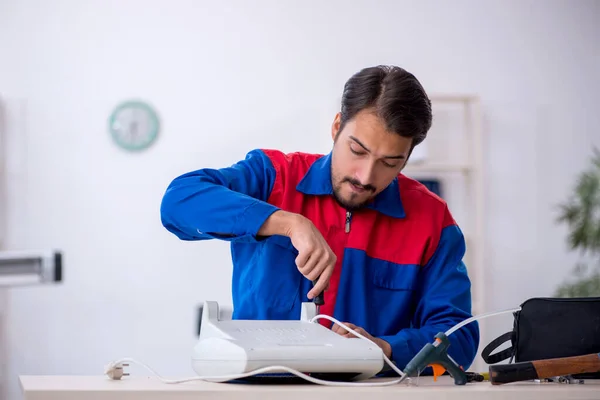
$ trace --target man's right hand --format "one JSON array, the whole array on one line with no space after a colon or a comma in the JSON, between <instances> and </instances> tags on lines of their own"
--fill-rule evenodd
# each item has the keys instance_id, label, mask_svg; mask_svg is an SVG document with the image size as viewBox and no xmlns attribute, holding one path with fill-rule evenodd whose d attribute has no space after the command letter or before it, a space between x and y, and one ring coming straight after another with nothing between
<instances>
[{"instance_id":1,"label":"man's right hand","mask_svg":"<svg viewBox=\"0 0 600 400\"><path fill-rule=\"evenodd\" d=\"M296 265L301 274L315 283L312 289L308 292L307 297L311 300L327 288L334 269L337 258L319 231L309 219L301 215L287 212L280 210L272 214L267 220L261 229L257 234L266 236L277 234L287 236L291 239L292 244L299 253L296 259Z\"/></svg>"},{"instance_id":2,"label":"man's right hand","mask_svg":"<svg viewBox=\"0 0 600 400\"><path fill-rule=\"evenodd\" d=\"M310 220L298 214L297 217L292 224L288 234L294 247L298 250L299 254L296 258L296 264L299 271L308 279L316 283L314 287L308 292L307 297L311 300L327 288L334 269L337 258L319 231Z\"/></svg>"}]
</instances>

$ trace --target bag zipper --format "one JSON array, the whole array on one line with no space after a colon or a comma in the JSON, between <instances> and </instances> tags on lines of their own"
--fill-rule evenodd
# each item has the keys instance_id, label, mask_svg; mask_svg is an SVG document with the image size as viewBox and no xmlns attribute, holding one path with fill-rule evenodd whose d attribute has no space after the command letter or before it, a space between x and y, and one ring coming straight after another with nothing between
<instances>
[{"instance_id":1,"label":"bag zipper","mask_svg":"<svg viewBox=\"0 0 600 400\"><path fill-rule=\"evenodd\" d=\"M567 298L545 297L535 297L526 300L521 304L521 308L529 302L534 301L560 302L600 302L600 297L591 297L571 298Z\"/></svg>"}]
</instances>

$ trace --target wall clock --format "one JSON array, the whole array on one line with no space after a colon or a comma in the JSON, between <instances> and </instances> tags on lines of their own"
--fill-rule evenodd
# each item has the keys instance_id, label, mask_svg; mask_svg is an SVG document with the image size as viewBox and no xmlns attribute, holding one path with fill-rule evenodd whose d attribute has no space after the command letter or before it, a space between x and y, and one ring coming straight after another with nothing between
<instances>
[{"instance_id":1,"label":"wall clock","mask_svg":"<svg viewBox=\"0 0 600 400\"><path fill-rule=\"evenodd\" d=\"M111 114L109 120L109 130L114 141L120 148L130 151L141 151L146 149L154 143L158 136L160 125L159 119L156 112L150 105L142 101L132 100L121 103L117 106Z\"/></svg>"}]
</instances>

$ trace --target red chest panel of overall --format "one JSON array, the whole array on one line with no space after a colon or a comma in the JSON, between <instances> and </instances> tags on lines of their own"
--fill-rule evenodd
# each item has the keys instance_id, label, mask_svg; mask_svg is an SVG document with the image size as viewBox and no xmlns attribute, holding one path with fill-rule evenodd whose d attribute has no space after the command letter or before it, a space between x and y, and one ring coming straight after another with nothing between
<instances>
[{"instance_id":1,"label":"red chest panel of overall","mask_svg":"<svg viewBox=\"0 0 600 400\"><path fill-rule=\"evenodd\" d=\"M350 248L364 251L368 257L375 258L398 264L425 265L434 252L438 242L444 216L442 207L428 207L418 206L413 198L423 200L422 189L412 189L413 181L400 175L402 202L407 216L403 218L395 218L367 208L356 211L351 214L338 204L331 195L311 195L300 192L297 187L313 163L322 156L302 153L283 154L277 151L265 151L272 162L277 174L269 199L270 203L284 210L300 214L310 219L323 236L337 257L337 262L331 279L329 288L325 293L325 303L320 312L331 316L333 312L340 274L344 264L344 249Z\"/></svg>"}]
</instances>

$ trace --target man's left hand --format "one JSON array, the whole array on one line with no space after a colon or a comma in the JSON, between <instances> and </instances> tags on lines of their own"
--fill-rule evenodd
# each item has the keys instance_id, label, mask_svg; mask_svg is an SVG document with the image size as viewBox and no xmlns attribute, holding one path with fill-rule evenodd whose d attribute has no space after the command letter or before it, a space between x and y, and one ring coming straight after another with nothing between
<instances>
[{"instance_id":1,"label":"man's left hand","mask_svg":"<svg viewBox=\"0 0 600 400\"><path fill-rule=\"evenodd\" d=\"M343 322L344 325L353 330L377 344L383 351L386 356L390 359L392 351L391 346L388 342L381 339L374 337L367 332L362 328L355 325L351 323ZM332 331L344 337L351 338L357 338L359 337L350 332L345 329L339 325L334 323L332 329Z\"/></svg>"}]
</instances>

